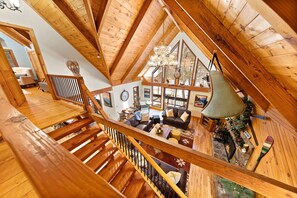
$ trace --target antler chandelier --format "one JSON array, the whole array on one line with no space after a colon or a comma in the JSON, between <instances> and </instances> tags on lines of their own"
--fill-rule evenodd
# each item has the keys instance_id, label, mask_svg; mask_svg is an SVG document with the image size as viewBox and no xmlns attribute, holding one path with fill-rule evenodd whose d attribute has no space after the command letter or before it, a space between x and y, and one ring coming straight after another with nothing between
<instances>
[{"instance_id":1,"label":"antler chandelier","mask_svg":"<svg viewBox=\"0 0 297 198\"><path fill-rule=\"evenodd\" d=\"M20 7L19 0L0 0L0 9L2 9L6 8L10 10L23 12L19 9Z\"/></svg>"}]
</instances>

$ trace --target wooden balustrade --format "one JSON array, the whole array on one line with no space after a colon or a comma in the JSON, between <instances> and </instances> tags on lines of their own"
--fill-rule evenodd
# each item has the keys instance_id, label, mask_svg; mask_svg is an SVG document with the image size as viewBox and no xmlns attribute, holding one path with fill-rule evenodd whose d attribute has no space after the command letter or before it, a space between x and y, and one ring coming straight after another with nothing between
<instances>
[{"instance_id":1,"label":"wooden balustrade","mask_svg":"<svg viewBox=\"0 0 297 198\"><path fill-rule=\"evenodd\" d=\"M140 172L144 177L144 178L148 178L151 185L152 189L154 189L156 194L160 196L171 197L177 197L176 195L182 198L186 198L186 196L181 190L166 174L154 160L150 156L137 142L134 138L128 136L118 131L113 129L106 126L104 131L105 131L126 157ZM152 174L153 171L156 174Z\"/></svg>"},{"instance_id":2,"label":"wooden balustrade","mask_svg":"<svg viewBox=\"0 0 297 198\"><path fill-rule=\"evenodd\" d=\"M57 142L50 138L23 115L19 112L5 100L0 97L0 105L1 113L0 122L2 135L13 151L22 167L30 179L30 180L41 197L121 197L124 196L104 180L88 168L77 158L71 154L59 144Z\"/></svg>"},{"instance_id":3,"label":"wooden balustrade","mask_svg":"<svg viewBox=\"0 0 297 198\"><path fill-rule=\"evenodd\" d=\"M59 99L74 103L80 105L84 105L84 98L82 94L81 82L83 81L83 77L74 76L56 75L48 74L48 76L53 87L53 91L57 99Z\"/></svg>"},{"instance_id":4,"label":"wooden balustrade","mask_svg":"<svg viewBox=\"0 0 297 198\"><path fill-rule=\"evenodd\" d=\"M288 185L273 179L264 176L239 167L218 159L200 152L194 150L184 146L172 143L162 138L148 133L138 129L118 122L110 119L104 119L95 114L92 114L92 117L99 123L116 130L119 131L127 136L130 136L145 143L163 151L172 154L176 157L183 159L188 162L198 166L214 173L222 177L226 178L254 191L269 197L273 196L276 197L297 197L297 188Z\"/></svg>"}]
</instances>

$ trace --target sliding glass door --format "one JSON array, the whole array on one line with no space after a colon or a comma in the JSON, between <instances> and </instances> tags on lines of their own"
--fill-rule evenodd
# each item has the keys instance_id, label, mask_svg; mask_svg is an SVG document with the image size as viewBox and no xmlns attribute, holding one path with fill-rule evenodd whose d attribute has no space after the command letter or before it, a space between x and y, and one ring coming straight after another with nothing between
<instances>
[{"instance_id":1,"label":"sliding glass door","mask_svg":"<svg viewBox=\"0 0 297 198\"><path fill-rule=\"evenodd\" d=\"M164 106L165 110L167 107L176 107L180 108L187 109L188 105L188 100L190 91L188 90L175 89L165 88L164 102Z\"/></svg>"}]
</instances>

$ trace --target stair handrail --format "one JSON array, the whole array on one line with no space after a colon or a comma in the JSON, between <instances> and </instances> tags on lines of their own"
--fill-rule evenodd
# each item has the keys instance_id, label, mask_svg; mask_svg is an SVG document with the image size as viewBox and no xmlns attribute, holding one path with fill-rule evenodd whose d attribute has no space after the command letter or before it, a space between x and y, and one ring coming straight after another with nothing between
<instances>
[{"instance_id":1,"label":"stair handrail","mask_svg":"<svg viewBox=\"0 0 297 198\"><path fill-rule=\"evenodd\" d=\"M165 139L149 133L143 131L134 127L129 126L111 119L103 119L96 114L92 114L93 119L98 123L111 128L142 142L167 153L173 153L174 156L182 159L185 161L198 166L211 172L215 174L228 179L265 196L292 197L296 197L297 193L297 188L276 180L254 172L248 170L218 159L214 157L192 149L179 144L172 143Z\"/></svg>"},{"instance_id":2,"label":"stair handrail","mask_svg":"<svg viewBox=\"0 0 297 198\"><path fill-rule=\"evenodd\" d=\"M86 166L78 159L40 129L34 125L31 121L12 106L0 95L0 107L1 111L0 122L2 137L12 150L16 158L40 197L104 197L123 197L123 195L116 189Z\"/></svg>"},{"instance_id":3,"label":"stair handrail","mask_svg":"<svg viewBox=\"0 0 297 198\"><path fill-rule=\"evenodd\" d=\"M106 127L103 131L110 137L110 138L118 148L125 156L134 166L137 170L139 170L141 175L146 179L145 177L149 178L152 183L153 183L149 175L144 172L146 171L141 171L139 167L139 162L136 161L140 159L134 160L136 155L138 159L139 157L138 153L139 154L141 154L159 175L167 183L169 188L171 188L172 192L170 191L165 191L168 189L165 189L163 183L163 188L157 184L149 184L155 192L156 194L160 196L160 193L165 194L166 198L168 194L176 193L179 197L184 198L186 198L186 195L182 191L169 177L161 168L152 158L138 143L133 137L127 136L124 134L118 131L113 130L112 128ZM131 144L137 148L137 150L134 149L133 157L132 157L128 155L128 154L133 151L129 150L130 145L124 140L128 140ZM124 137L119 137L120 135L124 135ZM174 196L168 196L172 198Z\"/></svg>"}]
</instances>

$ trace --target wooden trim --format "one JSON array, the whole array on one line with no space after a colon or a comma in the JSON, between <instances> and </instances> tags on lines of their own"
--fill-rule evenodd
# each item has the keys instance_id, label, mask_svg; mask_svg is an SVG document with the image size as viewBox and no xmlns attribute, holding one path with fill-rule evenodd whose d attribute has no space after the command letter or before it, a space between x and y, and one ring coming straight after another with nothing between
<instances>
[{"instance_id":1,"label":"wooden trim","mask_svg":"<svg viewBox=\"0 0 297 198\"><path fill-rule=\"evenodd\" d=\"M297 188L278 181L264 176L250 171L208 155L194 150L179 144L172 143L165 139L161 137L156 136L138 129L110 119L106 120L101 118L93 113L93 118L99 123L107 126L119 131L127 136L130 136L145 143L163 151L169 153L174 153L174 157L180 158L187 162L191 163L216 174L220 176L231 180L243 186L266 196L285 197L295 197L297 194Z\"/></svg>"},{"instance_id":2,"label":"wooden trim","mask_svg":"<svg viewBox=\"0 0 297 198\"><path fill-rule=\"evenodd\" d=\"M12 39L18 43L23 46L28 46L26 47L30 48L30 44L33 43L28 39L13 28L5 26L1 26L0 29L1 33L2 32Z\"/></svg>"},{"instance_id":3,"label":"wooden trim","mask_svg":"<svg viewBox=\"0 0 297 198\"><path fill-rule=\"evenodd\" d=\"M141 83L143 84L141 85L150 86L157 86L166 88L177 89L193 91L206 92L210 92L210 88L200 87L191 86L179 85L173 85L161 83L153 83L145 81Z\"/></svg>"},{"instance_id":4,"label":"wooden trim","mask_svg":"<svg viewBox=\"0 0 297 198\"><path fill-rule=\"evenodd\" d=\"M50 77L54 77L65 78L80 79L83 77L79 76L74 76L62 75L50 74L46 74Z\"/></svg>"},{"instance_id":5,"label":"wooden trim","mask_svg":"<svg viewBox=\"0 0 297 198\"><path fill-rule=\"evenodd\" d=\"M91 195L95 197L102 197L102 195L109 197L123 197L123 195L99 176L87 167L77 158L55 141L49 137L32 123L28 119L9 104L3 100L0 100L0 107L2 115L0 119L1 130L4 140L8 143L22 167L24 171L28 176L34 187L41 197L88 197Z\"/></svg>"},{"instance_id":6,"label":"wooden trim","mask_svg":"<svg viewBox=\"0 0 297 198\"><path fill-rule=\"evenodd\" d=\"M89 91L92 93L90 94L97 95L105 92L112 91L112 87L110 87L112 86L108 87L96 90L92 91Z\"/></svg>"},{"instance_id":7,"label":"wooden trim","mask_svg":"<svg viewBox=\"0 0 297 198\"><path fill-rule=\"evenodd\" d=\"M11 58L13 62L16 67L19 67L18 63L16 59L12 50L13 49L4 49L4 52L8 52L9 53Z\"/></svg>"},{"instance_id":8,"label":"wooden trim","mask_svg":"<svg viewBox=\"0 0 297 198\"><path fill-rule=\"evenodd\" d=\"M105 13L106 7L107 9L108 0L102 0L100 6L97 17L95 21L96 22L96 26L97 34L98 32L103 20L103 17Z\"/></svg>"},{"instance_id":9,"label":"wooden trim","mask_svg":"<svg viewBox=\"0 0 297 198\"><path fill-rule=\"evenodd\" d=\"M170 5L170 9L172 9L172 13L174 17L178 20L182 28L185 32L195 43L208 58L210 59L212 56L211 52L215 49L218 49L217 45L207 36L203 30L201 30L199 26L189 17L187 13L184 12L176 2L170 1L166 4ZM263 110L267 110L270 105L268 101L251 83L237 68L233 67L233 62L222 54L219 55L221 64L223 65L224 73L228 79L232 82L241 90L246 90L257 102ZM205 11L209 12L207 8L205 7ZM229 67L228 70L224 67Z\"/></svg>"},{"instance_id":10,"label":"wooden trim","mask_svg":"<svg viewBox=\"0 0 297 198\"><path fill-rule=\"evenodd\" d=\"M152 0L146 0L143 4L132 26L127 36L118 53L109 70L110 71L110 75L113 76L114 73L118 65L118 64L122 57L125 51L133 37L139 26L146 12L150 6L152 2Z\"/></svg>"}]
</instances>

